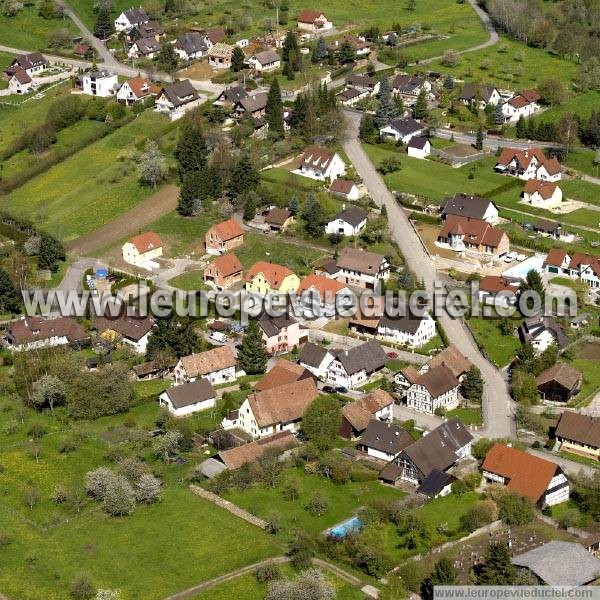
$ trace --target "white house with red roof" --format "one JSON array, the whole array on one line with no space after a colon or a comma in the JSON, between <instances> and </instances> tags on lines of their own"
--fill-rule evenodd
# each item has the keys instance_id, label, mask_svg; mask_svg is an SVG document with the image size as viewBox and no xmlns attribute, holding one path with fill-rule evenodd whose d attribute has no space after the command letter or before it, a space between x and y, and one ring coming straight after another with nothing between
<instances>
[{"instance_id":1,"label":"white house with red roof","mask_svg":"<svg viewBox=\"0 0 600 600\"><path fill-rule=\"evenodd\" d=\"M345 164L341 157L336 153L326 148L314 145L312 145L305 150L301 158L299 167L295 172L298 174L320 181L332 181L345 175Z\"/></svg>"},{"instance_id":2,"label":"white house with red roof","mask_svg":"<svg viewBox=\"0 0 600 600\"><path fill-rule=\"evenodd\" d=\"M537 148L533 148L525 150L519 150L511 148L503 148L495 167L495 171L524 180L536 179L553 182L561 179L562 175L562 168L559 162L554 158L546 158L541 149Z\"/></svg>"},{"instance_id":3,"label":"white house with red roof","mask_svg":"<svg viewBox=\"0 0 600 600\"><path fill-rule=\"evenodd\" d=\"M330 193L340 196L352 201L355 201L359 199L361 194L357 185L354 181L338 178L333 180L329 188Z\"/></svg>"},{"instance_id":4,"label":"white house with red roof","mask_svg":"<svg viewBox=\"0 0 600 600\"><path fill-rule=\"evenodd\" d=\"M503 230L492 226L485 221L456 215L448 215L438 235L437 243L444 247L448 247L453 250L459 252L467 251L481 254L498 255L509 250L509 238Z\"/></svg>"},{"instance_id":5,"label":"white house with red roof","mask_svg":"<svg viewBox=\"0 0 600 600\"><path fill-rule=\"evenodd\" d=\"M556 275L567 275L573 279L580 279L590 287L595 288L600 288L600 258L586 253L576 252L571 256L565 250L554 248L548 254L543 265L544 270L548 273Z\"/></svg>"},{"instance_id":6,"label":"white house with red roof","mask_svg":"<svg viewBox=\"0 0 600 600\"><path fill-rule=\"evenodd\" d=\"M300 307L308 313L317 317L323 316L332 317L336 315L336 300L339 295L349 295L351 292L347 286L342 283L328 277L316 274L312 274L303 278L300 282L297 292L298 297L297 301Z\"/></svg>"},{"instance_id":7,"label":"white house with red roof","mask_svg":"<svg viewBox=\"0 0 600 600\"><path fill-rule=\"evenodd\" d=\"M539 208L550 210L556 208L561 205L563 196L561 188L555 183L538 179L531 179L526 182L521 195L523 203Z\"/></svg>"},{"instance_id":8,"label":"white house with red roof","mask_svg":"<svg viewBox=\"0 0 600 600\"><path fill-rule=\"evenodd\" d=\"M313 32L329 30L333 28L333 23L327 19L325 15L321 11L311 10L304 10L299 13L297 20L297 26L299 30Z\"/></svg>"},{"instance_id":9,"label":"white house with red roof","mask_svg":"<svg viewBox=\"0 0 600 600\"><path fill-rule=\"evenodd\" d=\"M18 94L25 94L32 90L31 89L33 85L33 80L24 69L20 68L16 68L13 73L9 80L8 87L11 93Z\"/></svg>"},{"instance_id":10,"label":"white house with red roof","mask_svg":"<svg viewBox=\"0 0 600 600\"><path fill-rule=\"evenodd\" d=\"M122 247L122 251L123 259L129 264L151 270L160 266L155 259L162 256L163 251L161 238L154 232L150 231L134 237L127 241Z\"/></svg>"},{"instance_id":11,"label":"white house with red roof","mask_svg":"<svg viewBox=\"0 0 600 600\"><path fill-rule=\"evenodd\" d=\"M136 76L124 82L117 92L117 100L126 104L129 105L139 101L143 101L152 96L156 96L160 93L161 88L152 84L152 82L148 79L140 76Z\"/></svg>"},{"instance_id":12,"label":"white house with red roof","mask_svg":"<svg viewBox=\"0 0 600 600\"><path fill-rule=\"evenodd\" d=\"M540 110L539 101L541 97L537 90L530 89L524 90L514 96L502 105L502 114L506 122L515 123L522 117L527 118Z\"/></svg>"}]
</instances>

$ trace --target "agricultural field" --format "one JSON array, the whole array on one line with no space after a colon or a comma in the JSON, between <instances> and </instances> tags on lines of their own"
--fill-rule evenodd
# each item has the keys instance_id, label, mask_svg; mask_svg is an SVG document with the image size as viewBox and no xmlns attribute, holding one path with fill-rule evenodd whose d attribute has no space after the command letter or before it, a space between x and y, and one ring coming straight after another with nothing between
<instances>
[{"instance_id":1,"label":"agricultural field","mask_svg":"<svg viewBox=\"0 0 600 600\"><path fill-rule=\"evenodd\" d=\"M29 181L9 195L4 207L15 216L32 219L50 233L65 241L70 240L96 229L136 204L155 191L139 184L135 159L136 152L141 150L146 139L158 136L168 125L167 119L153 112L147 111L126 125Z\"/></svg>"},{"instance_id":2,"label":"agricultural field","mask_svg":"<svg viewBox=\"0 0 600 600\"><path fill-rule=\"evenodd\" d=\"M479 81L483 83L492 83L503 89L507 88L516 91L521 89L534 87L546 79L559 77L569 88L577 70L577 63L557 57L544 50L530 47L502 35L498 43L485 49L467 53L460 56L458 65L454 67L447 67L439 61L435 61L427 65L430 69L452 74L455 79L469 81ZM413 70L420 70L417 65Z\"/></svg>"},{"instance_id":3,"label":"agricultural field","mask_svg":"<svg viewBox=\"0 0 600 600\"><path fill-rule=\"evenodd\" d=\"M52 32L59 29L66 29L73 38L80 32L69 18L64 18L45 19L39 15L37 4L33 3L27 4L14 16L10 17L0 16L0 39L3 45L26 51L47 50L49 37Z\"/></svg>"},{"instance_id":4,"label":"agricultural field","mask_svg":"<svg viewBox=\"0 0 600 600\"><path fill-rule=\"evenodd\" d=\"M184 454L191 462L182 466L165 464L148 457L150 467L163 479L162 500L154 505L138 505L132 515L120 518L107 517L96 502L84 496L78 509L53 503L50 498L56 484L71 489L82 486L85 473L106 461L106 454L118 447L124 451L128 444L123 442L131 434L146 434L153 426L159 409L154 396L160 391L155 382L144 382L152 385L139 386L138 396L149 394L152 398L143 402L125 414L102 418L95 421L69 424L52 416L27 410L22 424L12 400L4 399L0 423L3 472L0 481L0 529L9 546L3 553L4 568L0 574L0 589L10 597L34 600L43 597L52 600L64 600L74 579L86 572L99 587L121 590L122 598L161 598L231 570L282 553L269 535L193 494L186 486L186 472L202 457L192 451ZM36 422L47 431L39 440L39 454L32 454L32 444L26 432ZM25 493L33 487L38 490L38 502L30 509L24 502ZM69 435L76 440L74 451L60 452L60 444ZM182 543L187 551L180 552Z\"/></svg>"}]
</instances>

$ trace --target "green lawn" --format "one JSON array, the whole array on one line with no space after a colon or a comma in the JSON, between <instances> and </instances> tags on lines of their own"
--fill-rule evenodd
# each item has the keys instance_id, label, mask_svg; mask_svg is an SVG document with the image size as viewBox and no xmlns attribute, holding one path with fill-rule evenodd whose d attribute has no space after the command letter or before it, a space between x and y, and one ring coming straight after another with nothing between
<instances>
[{"instance_id":1,"label":"green lawn","mask_svg":"<svg viewBox=\"0 0 600 600\"><path fill-rule=\"evenodd\" d=\"M133 156L136 145L149 137L158 136L168 123L164 116L148 111L126 125L29 181L9 195L5 203L5 208L16 216L32 219L44 229L65 241L72 239L96 229L136 204L156 190L139 185L136 165Z\"/></svg>"},{"instance_id":2,"label":"green lawn","mask_svg":"<svg viewBox=\"0 0 600 600\"><path fill-rule=\"evenodd\" d=\"M194 291L210 289L203 281L203 270L190 270L168 281L169 285L179 288L185 291Z\"/></svg>"},{"instance_id":3,"label":"green lawn","mask_svg":"<svg viewBox=\"0 0 600 600\"><path fill-rule=\"evenodd\" d=\"M508 88L516 91L523 88L535 87L543 80L554 77L559 77L569 86L577 71L577 65L573 62L555 56L544 50L527 46L503 35L498 43L485 49L460 55L459 64L455 67L443 66L439 60L427 65L428 69L451 73L457 79L468 81L477 81L493 83L502 88ZM419 70L418 65L412 69Z\"/></svg>"},{"instance_id":4,"label":"green lawn","mask_svg":"<svg viewBox=\"0 0 600 600\"><path fill-rule=\"evenodd\" d=\"M460 407L455 409L448 412L447 414L447 418L458 417L464 425L482 425L482 412L480 408L464 408Z\"/></svg>"},{"instance_id":5,"label":"green lawn","mask_svg":"<svg viewBox=\"0 0 600 600\"><path fill-rule=\"evenodd\" d=\"M44 19L39 15L36 3L28 4L13 17L0 16L0 39L4 45L26 51L47 50L49 37L52 32L58 29L66 29L73 38L80 32L69 18Z\"/></svg>"},{"instance_id":6,"label":"green lawn","mask_svg":"<svg viewBox=\"0 0 600 600\"><path fill-rule=\"evenodd\" d=\"M600 103L600 92L592 90L571 98L559 105L551 107L532 118L536 121L540 121L544 122L548 121L555 122L559 120L562 115L570 113L575 113L582 117L588 117L595 108L597 110Z\"/></svg>"},{"instance_id":7,"label":"green lawn","mask_svg":"<svg viewBox=\"0 0 600 600\"><path fill-rule=\"evenodd\" d=\"M269 518L272 513L280 513L282 520L282 531L287 534L293 529L299 527L312 533L317 534L351 516L371 499L378 498L399 499L405 494L401 491L386 487L375 481L353 482L342 485L335 484L321 476L305 474L302 469L293 468L286 471L284 480L289 477L299 483L299 499L288 501L282 497L283 483L274 488L260 487L252 487L243 491L233 490L224 496L229 500L263 518ZM317 491L330 501L330 509L322 516L311 516L304 508L309 500Z\"/></svg>"},{"instance_id":8,"label":"green lawn","mask_svg":"<svg viewBox=\"0 0 600 600\"><path fill-rule=\"evenodd\" d=\"M521 345L519 339L514 335L502 335L500 328L500 319L477 317L472 317L466 321L477 342L485 351L489 359L498 367L503 367L512 361ZM515 328L518 324L516 318L514 322Z\"/></svg>"},{"instance_id":9,"label":"green lawn","mask_svg":"<svg viewBox=\"0 0 600 600\"><path fill-rule=\"evenodd\" d=\"M564 163L568 167L595 177L600 178L600 165L595 164L596 151L591 149L579 149L570 151ZM600 94L596 102L600 102Z\"/></svg>"}]
</instances>

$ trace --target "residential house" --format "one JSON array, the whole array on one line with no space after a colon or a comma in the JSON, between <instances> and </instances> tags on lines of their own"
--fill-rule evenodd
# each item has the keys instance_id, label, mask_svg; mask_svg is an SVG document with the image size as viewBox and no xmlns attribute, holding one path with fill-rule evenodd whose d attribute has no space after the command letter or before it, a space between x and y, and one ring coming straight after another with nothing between
<instances>
[{"instance_id":1,"label":"residential house","mask_svg":"<svg viewBox=\"0 0 600 600\"><path fill-rule=\"evenodd\" d=\"M467 106L472 107L476 104L479 110L484 110L488 104L495 106L500 102L501 97L497 89L491 85L469 83L465 83L458 100Z\"/></svg>"},{"instance_id":2,"label":"residential house","mask_svg":"<svg viewBox=\"0 0 600 600\"><path fill-rule=\"evenodd\" d=\"M323 12L312 10L303 10L298 14L297 21L297 28L303 31L307 31L312 33L316 32L329 30L333 28L333 23L327 19Z\"/></svg>"},{"instance_id":3,"label":"residential house","mask_svg":"<svg viewBox=\"0 0 600 600\"><path fill-rule=\"evenodd\" d=\"M521 496L528 498L541 509L567 501L569 497L569 483L561 468L555 463L515 448L496 443L487 453L482 465L483 478L489 483L504 485L509 491Z\"/></svg>"},{"instance_id":4,"label":"residential house","mask_svg":"<svg viewBox=\"0 0 600 600\"><path fill-rule=\"evenodd\" d=\"M387 313L382 315L377 325L377 338L413 348L422 346L435 337L436 333L436 323L428 313L421 316L413 315L408 309L405 315L401 316L389 316Z\"/></svg>"},{"instance_id":5,"label":"residential house","mask_svg":"<svg viewBox=\"0 0 600 600\"><path fill-rule=\"evenodd\" d=\"M248 60L248 64L253 71L257 73L261 73L274 71L280 68L281 64L281 60L279 54L273 50L269 49L257 53L251 56Z\"/></svg>"},{"instance_id":6,"label":"residential house","mask_svg":"<svg viewBox=\"0 0 600 600\"><path fill-rule=\"evenodd\" d=\"M334 317L338 312L337 307L338 297L343 296L348 297L352 293L345 285L340 282L322 275L310 274L302 279L299 284L297 291L297 298L298 306L302 308L305 315L317 318L323 316L330 318Z\"/></svg>"},{"instance_id":7,"label":"residential house","mask_svg":"<svg viewBox=\"0 0 600 600\"><path fill-rule=\"evenodd\" d=\"M331 181L345 174L345 164L338 154L323 147L313 145L308 147L304 152L301 158L301 163L297 172L302 175L313 179L322 181L326 180Z\"/></svg>"},{"instance_id":8,"label":"residential house","mask_svg":"<svg viewBox=\"0 0 600 600\"><path fill-rule=\"evenodd\" d=\"M519 289L515 283L501 276L491 275L486 275L478 283L479 288L478 293L478 301L482 304L507 307L516 303Z\"/></svg>"},{"instance_id":9,"label":"residential house","mask_svg":"<svg viewBox=\"0 0 600 600\"><path fill-rule=\"evenodd\" d=\"M212 385L208 379L202 378L195 381L171 387L159 395L159 404L166 407L171 414L177 417L185 416L215 407L216 401L216 393Z\"/></svg>"},{"instance_id":10,"label":"residential house","mask_svg":"<svg viewBox=\"0 0 600 600\"><path fill-rule=\"evenodd\" d=\"M236 101L233 107L232 115L236 120L240 120L245 115L249 115L258 123L264 123L264 117L266 113L266 109L268 93L264 92L257 92L250 94L248 94Z\"/></svg>"},{"instance_id":11,"label":"residential house","mask_svg":"<svg viewBox=\"0 0 600 600\"><path fill-rule=\"evenodd\" d=\"M307 408L319 395L315 382L312 378L306 378L286 385L282 385L259 392L252 393L245 399L239 410L238 426L254 438L260 438L273 433L287 430L296 432L300 429L302 418Z\"/></svg>"},{"instance_id":12,"label":"residential house","mask_svg":"<svg viewBox=\"0 0 600 600\"><path fill-rule=\"evenodd\" d=\"M410 139L407 146L407 151L408 155L415 158L424 159L431 154L431 145L428 139L424 137L417 137L415 136Z\"/></svg>"},{"instance_id":13,"label":"residential house","mask_svg":"<svg viewBox=\"0 0 600 600\"><path fill-rule=\"evenodd\" d=\"M557 362L537 376L536 381L537 387L544 401L559 402L567 402L573 397L579 393L583 377L581 372L564 362Z\"/></svg>"},{"instance_id":14,"label":"residential house","mask_svg":"<svg viewBox=\"0 0 600 600\"><path fill-rule=\"evenodd\" d=\"M179 384L197 381L195 380L205 377L212 385L230 382L236 379L236 368L237 362L231 347L224 345L202 352L185 356L180 358L174 370L175 381Z\"/></svg>"},{"instance_id":15,"label":"residential house","mask_svg":"<svg viewBox=\"0 0 600 600\"><path fill-rule=\"evenodd\" d=\"M325 233L330 235L353 236L357 235L367 226L367 212L360 208L355 206L345 207L338 213L326 224ZM333 183L344 180L336 179Z\"/></svg>"},{"instance_id":16,"label":"residential house","mask_svg":"<svg viewBox=\"0 0 600 600\"><path fill-rule=\"evenodd\" d=\"M33 77L44 71L49 66L49 61L39 52L34 52L30 53L17 55L13 60L11 64L5 71L6 76L10 78L14 73L20 69L24 70L30 77Z\"/></svg>"},{"instance_id":17,"label":"residential house","mask_svg":"<svg viewBox=\"0 0 600 600\"><path fill-rule=\"evenodd\" d=\"M296 290L300 282L298 276L285 266L280 265L263 261L257 261L248 271L245 278L245 287L247 292L253 292L262 296L275 293L286 294Z\"/></svg>"},{"instance_id":18,"label":"residential house","mask_svg":"<svg viewBox=\"0 0 600 600\"><path fill-rule=\"evenodd\" d=\"M539 218L534 223L526 224L530 230L545 237L551 237L555 239L569 242L573 242L573 234L563 233L561 224L555 221Z\"/></svg>"},{"instance_id":19,"label":"residential house","mask_svg":"<svg viewBox=\"0 0 600 600\"><path fill-rule=\"evenodd\" d=\"M545 317L541 314L524 320L518 329L518 334L520 339L523 343L530 342L537 354L540 354L552 344L556 344L560 350L564 349L570 342L570 341L559 325L550 317Z\"/></svg>"},{"instance_id":20,"label":"residential house","mask_svg":"<svg viewBox=\"0 0 600 600\"><path fill-rule=\"evenodd\" d=\"M387 355L377 341L371 340L349 349L336 352L334 360L329 365L326 377L328 381L336 385L352 389L357 387L365 383L376 373L384 367L388 360Z\"/></svg>"},{"instance_id":21,"label":"residential house","mask_svg":"<svg viewBox=\"0 0 600 600\"><path fill-rule=\"evenodd\" d=\"M337 94L336 96L340 104L347 107L356 105L362 100L370 96L372 94L368 91L370 90L347 87Z\"/></svg>"},{"instance_id":22,"label":"residential house","mask_svg":"<svg viewBox=\"0 0 600 600\"><path fill-rule=\"evenodd\" d=\"M201 102L201 98L188 79L169 84L162 88L156 100L155 107L155 111L168 115L172 121L179 119L187 112L198 106Z\"/></svg>"},{"instance_id":23,"label":"residential house","mask_svg":"<svg viewBox=\"0 0 600 600\"><path fill-rule=\"evenodd\" d=\"M471 447L473 436L457 417L446 421L430 432L404 449L394 461L395 468L393 467L388 470L389 474L386 478L385 470L380 474L380 478L393 482L399 479L417 485L421 484L434 470L446 472L460 460L471 455Z\"/></svg>"},{"instance_id":24,"label":"residential house","mask_svg":"<svg viewBox=\"0 0 600 600\"><path fill-rule=\"evenodd\" d=\"M569 411L563 411L557 424L555 432L555 438L560 444L560 449L569 452L599 461L600 459L600 418L576 413Z\"/></svg>"},{"instance_id":25,"label":"residential house","mask_svg":"<svg viewBox=\"0 0 600 600\"><path fill-rule=\"evenodd\" d=\"M201 34L197 32L186 32L177 38L174 44L174 48L175 52L181 60L188 61L201 58L207 55L208 51L208 48Z\"/></svg>"},{"instance_id":26,"label":"residential house","mask_svg":"<svg viewBox=\"0 0 600 600\"><path fill-rule=\"evenodd\" d=\"M110 97L115 93L118 87L118 80L117 75L106 70L102 69L102 70L86 72L81 75L82 90L83 94L100 97Z\"/></svg>"},{"instance_id":27,"label":"residential house","mask_svg":"<svg viewBox=\"0 0 600 600\"><path fill-rule=\"evenodd\" d=\"M374 77L353 73L352 73L347 76L345 83L347 88L352 88L357 90L370 92L369 95L374 95L378 93L380 88L380 80Z\"/></svg>"},{"instance_id":28,"label":"residential house","mask_svg":"<svg viewBox=\"0 0 600 600\"><path fill-rule=\"evenodd\" d=\"M290 384L299 381L310 378L314 380L312 373L300 365L291 362L285 359L279 359L275 365L268 371L262 379L257 382L254 388L254 392L259 392Z\"/></svg>"},{"instance_id":29,"label":"residential house","mask_svg":"<svg viewBox=\"0 0 600 600\"><path fill-rule=\"evenodd\" d=\"M328 50L332 53L338 52L343 45L347 43L352 47L357 58L365 58L370 54L372 45L364 37L348 35L340 39L335 40L328 44Z\"/></svg>"},{"instance_id":30,"label":"residential house","mask_svg":"<svg viewBox=\"0 0 600 600\"><path fill-rule=\"evenodd\" d=\"M226 38L226 33L223 29L219 28L215 28L204 31L202 30L199 32L203 34L203 39L204 43L209 49L219 43ZM191 28L191 31L198 31L194 28Z\"/></svg>"},{"instance_id":31,"label":"residential house","mask_svg":"<svg viewBox=\"0 0 600 600\"><path fill-rule=\"evenodd\" d=\"M479 254L486 254L496 256L509 251L509 238L503 230L492 226L486 221L448 214L438 235L437 243L442 244L457 252L471 252Z\"/></svg>"},{"instance_id":32,"label":"residential house","mask_svg":"<svg viewBox=\"0 0 600 600\"><path fill-rule=\"evenodd\" d=\"M357 287L371 289L375 289L380 286L380 282L388 279L390 275L390 265L386 258L382 255L364 250L349 247L345 247L340 253L338 257L337 264L339 271L337 277L338 281Z\"/></svg>"},{"instance_id":33,"label":"residential house","mask_svg":"<svg viewBox=\"0 0 600 600\"><path fill-rule=\"evenodd\" d=\"M165 377L171 375L176 364L175 360L174 360L165 365L158 364L154 361L148 361L133 366L131 370L134 375L136 380L140 381L149 380Z\"/></svg>"},{"instance_id":34,"label":"residential house","mask_svg":"<svg viewBox=\"0 0 600 600\"><path fill-rule=\"evenodd\" d=\"M585 284L592 288L596 288L600 287L600 259L596 256L591 255L584 253L578 252L573 254L569 265L570 275L573 279L579 277Z\"/></svg>"},{"instance_id":35,"label":"residential house","mask_svg":"<svg viewBox=\"0 0 600 600\"><path fill-rule=\"evenodd\" d=\"M415 103L418 96L423 91L428 94L431 92L432 87L430 82L423 77L415 75L405 74L398 74L393 78L391 85L392 94L401 96L405 104L410 106Z\"/></svg>"},{"instance_id":36,"label":"residential house","mask_svg":"<svg viewBox=\"0 0 600 600\"><path fill-rule=\"evenodd\" d=\"M566 587L570 589L596 582L600 574L600 560L584 548L580 543L557 540L553 540L512 558L512 563L517 567L517 572L526 571L541 583L549 586Z\"/></svg>"},{"instance_id":37,"label":"residential house","mask_svg":"<svg viewBox=\"0 0 600 600\"><path fill-rule=\"evenodd\" d=\"M15 68L9 80L8 88L12 94L26 94L30 92L33 86L33 81L24 69L20 68Z\"/></svg>"},{"instance_id":38,"label":"residential house","mask_svg":"<svg viewBox=\"0 0 600 600\"><path fill-rule=\"evenodd\" d=\"M355 201L360 198L360 194L359 189L355 182L340 178L336 178L331 183L329 190L330 193L335 195L344 197L348 200Z\"/></svg>"},{"instance_id":39,"label":"residential house","mask_svg":"<svg viewBox=\"0 0 600 600\"><path fill-rule=\"evenodd\" d=\"M214 255L223 254L232 250L242 245L244 240L243 235L243 230L239 222L233 218L226 221L215 224L210 228L205 235L205 241L206 253Z\"/></svg>"},{"instance_id":40,"label":"residential house","mask_svg":"<svg viewBox=\"0 0 600 600\"><path fill-rule=\"evenodd\" d=\"M229 69L231 65L232 54L234 46L219 42L210 47L208 53L208 60L211 67L215 69Z\"/></svg>"},{"instance_id":41,"label":"residential house","mask_svg":"<svg viewBox=\"0 0 600 600\"><path fill-rule=\"evenodd\" d=\"M128 52L128 57L132 59L153 59L160 50L161 44L156 38L152 36L153 37L141 38L135 41Z\"/></svg>"},{"instance_id":42,"label":"residential house","mask_svg":"<svg viewBox=\"0 0 600 600\"><path fill-rule=\"evenodd\" d=\"M414 440L408 431L390 422L384 422L373 418L369 422L358 443L358 449L371 457L389 462L393 460L408 446L414 442Z\"/></svg>"},{"instance_id":43,"label":"residential house","mask_svg":"<svg viewBox=\"0 0 600 600\"><path fill-rule=\"evenodd\" d=\"M69 317L61 317L53 319L34 316L30 317L24 317L18 320L10 322L5 333L5 342L11 351L26 351L41 348L70 344L74 345L84 343L90 337L83 326L74 319Z\"/></svg>"},{"instance_id":44,"label":"residential house","mask_svg":"<svg viewBox=\"0 0 600 600\"><path fill-rule=\"evenodd\" d=\"M125 262L129 264L151 270L160 266L155 259L162 256L163 251L161 238L154 232L150 231L131 238L122 247L122 255Z\"/></svg>"},{"instance_id":45,"label":"residential house","mask_svg":"<svg viewBox=\"0 0 600 600\"><path fill-rule=\"evenodd\" d=\"M270 210L265 216L264 221L271 231L282 232L286 230L294 221L294 215L290 210L285 208L275 207Z\"/></svg>"},{"instance_id":46,"label":"residential house","mask_svg":"<svg viewBox=\"0 0 600 600\"><path fill-rule=\"evenodd\" d=\"M366 430L371 420L377 420L387 422L391 422L393 415L393 408L394 400L390 394L383 390L377 389L352 402L346 403L342 408L342 419L340 427L340 436L349 439L357 438Z\"/></svg>"},{"instance_id":47,"label":"residential house","mask_svg":"<svg viewBox=\"0 0 600 600\"><path fill-rule=\"evenodd\" d=\"M544 261L542 268L548 273L558 275L566 275L571 276L571 271L570 267L571 261L571 257L566 250L558 248L552 248L548 253Z\"/></svg>"},{"instance_id":48,"label":"residential house","mask_svg":"<svg viewBox=\"0 0 600 600\"><path fill-rule=\"evenodd\" d=\"M238 103L243 99L248 97L248 93L242 85L235 85L237 86L226 87L217 97L213 102L213 106L230 106L232 107Z\"/></svg>"},{"instance_id":49,"label":"residential house","mask_svg":"<svg viewBox=\"0 0 600 600\"><path fill-rule=\"evenodd\" d=\"M433 498L443 497L449 495L452 490L452 484L458 479L449 473L437 469L433 469L426 478L425 478L417 489L417 493Z\"/></svg>"},{"instance_id":50,"label":"residential house","mask_svg":"<svg viewBox=\"0 0 600 600\"><path fill-rule=\"evenodd\" d=\"M389 124L379 130L380 136L385 139L391 139L398 143L399 142L406 144L414 137L419 136L423 136L426 130L426 127L411 117L393 119Z\"/></svg>"},{"instance_id":51,"label":"residential house","mask_svg":"<svg viewBox=\"0 0 600 600\"><path fill-rule=\"evenodd\" d=\"M560 164L556 158L546 158L541 149L537 148L533 148L524 150L518 150L511 148L503 148L495 166L495 171L524 180L536 179L553 182L561 179L562 175L562 169Z\"/></svg>"},{"instance_id":52,"label":"residential house","mask_svg":"<svg viewBox=\"0 0 600 600\"><path fill-rule=\"evenodd\" d=\"M449 368L443 364L438 366L430 367L422 374L412 367L403 368L402 374L409 384L406 394L406 402L407 406L421 412L432 414L438 409L451 410L458 407L459 401L458 389L460 384Z\"/></svg>"},{"instance_id":53,"label":"residential house","mask_svg":"<svg viewBox=\"0 0 600 600\"><path fill-rule=\"evenodd\" d=\"M101 339L110 344L117 344L122 343L132 348L137 354L145 354L149 337L154 324L153 319L147 316L143 317L138 315L128 315L122 310L116 317L109 315L94 317L92 324L92 329L95 330Z\"/></svg>"},{"instance_id":54,"label":"residential house","mask_svg":"<svg viewBox=\"0 0 600 600\"><path fill-rule=\"evenodd\" d=\"M524 90L511 98L502 105L502 112L505 122L514 123L518 122L521 117L528 118L540 110L539 100L542 98L536 90L529 90Z\"/></svg>"},{"instance_id":55,"label":"residential house","mask_svg":"<svg viewBox=\"0 0 600 600\"><path fill-rule=\"evenodd\" d=\"M554 209L560 206L562 202L562 190L557 184L549 181L534 179L528 179L525 184L521 196L523 202L537 208L542 208L548 210Z\"/></svg>"},{"instance_id":56,"label":"residential house","mask_svg":"<svg viewBox=\"0 0 600 600\"><path fill-rule=\"evenodd\" d=\"M213 285L219 290L227 288L240 281L243 281L243 267L239 260L234 253L230 253L219 256L205 268L203 275L204 282Z\"/></svg>"},{"instance_id":57,"label":"residential house","mask_svg":"<svg viewBox=\"0 0 600 600\"><path fill-rule=\"evenodd\" d=\"M141 8L132 8L124 11L115 19L114 26L116 31L119 32L123 31L127 32L140 25L149 22L149 18L144 9L140 7Z\"/></svg>"},{"instance_id":58,"label":"residential house","mask_svg":"<svg viewBox=\"0 0 600 600\"><path fill-rule=\"evenodd\" d=\"M300 365L308 370L319 379L326 379L329 367L335 358L335 356L324 347L310 342L308 342L303 347L298 358L298 362Z\"/></svg>"},{"instance_id":59,"label":"residential house","mask_svg":"<svg viewBox=\"0 0 600 600\"><path fill-rule=\"evenodd\" d=\"M144 101L152 96L157 96L160 92L160 88L152 84L150 80L137 75L123 83L119 89L116 96L118 101L122 102L128 105L141 101Z\"/></svg>"},{"instance_id":60,"label":"residential house","mask_svg":"<svg viewBox=\"0 0 600 600\"><path fill-rule=\"evenodd\" d=\"M163 29L157 21L152 20L145 23L141 23L135 26L128 32L127 37L130 43L142 38L153 38L158 41L165 37L165 33Z\"/></svg>"},{"instance_id":61,"label":"residential house","mask_svg":"<svg viewBox=\"0 0 600 600\"><path fill-rule=\"evenodd\" d=\"M269 354L275 354L281 352L289 352L299 348L303 341L308 340L308 331L294 318L287 313L282 315L273 317L266 314L262 315L258 320L258 324L262 332L262 336Z\"/></svg>"},{"instance_id":62,"label":"residential house","mask_svg":"<svg viewBox=\"0 0 600 600\"><path fill-rule=\"evenodd\" d=\"M437 354L419 369L421 373L425 373L429 369L442 365L446 366L452 373L454 377L460 381L462 381L473 364L459 351L457 347L453 345L450 345Z\"/></svg>"},{"instance_id":63,"label":"residential house","mask_svg":"<svg viewBox=\"0 0 600 600\"><path fill-rule=\"evenodd\" d=\"M443 221L450 215L458 216L481 220L485 221L491 225L496 225L499 220L499 211L495 204L491 201L482 197L469 195L462 193L457 193L452 197L445 198L442 202L441 207L441 216Z\"/></svg>"}]
</instances>

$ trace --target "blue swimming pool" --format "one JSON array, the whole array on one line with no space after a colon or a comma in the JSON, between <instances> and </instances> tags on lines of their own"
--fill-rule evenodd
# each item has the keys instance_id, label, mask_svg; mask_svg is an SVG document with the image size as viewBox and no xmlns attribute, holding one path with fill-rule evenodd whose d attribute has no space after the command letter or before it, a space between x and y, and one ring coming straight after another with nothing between
<instances>
[{"instance_id":1,"label":"blue swimming pool","mask_svg":"<svg viewBox=\"0 0 600 600\"><path fill-rule=\"evenodd\" d=\"M351 532L358 531L362 528L363 524L361 520L357 515L332 527L327 530L326 533L329 536L338 539L342 539Z\"/></svg>"}]
</instances>

